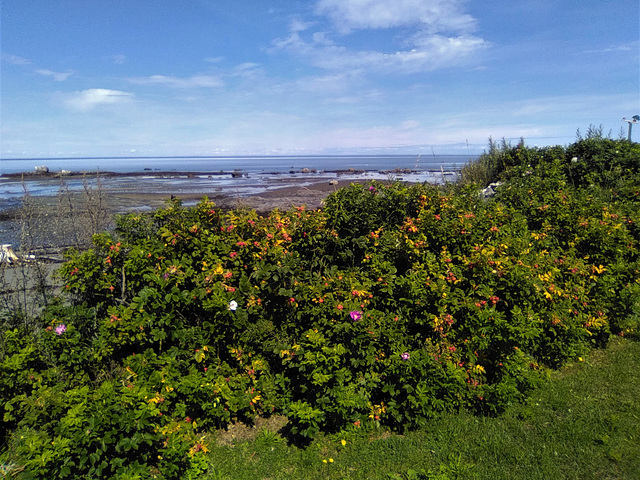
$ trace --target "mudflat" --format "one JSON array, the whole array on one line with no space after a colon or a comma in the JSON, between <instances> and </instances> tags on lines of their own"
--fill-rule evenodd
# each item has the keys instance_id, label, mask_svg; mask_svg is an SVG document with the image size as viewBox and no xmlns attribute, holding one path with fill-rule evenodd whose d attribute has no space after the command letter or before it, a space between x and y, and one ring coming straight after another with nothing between
<instances>
[{"instance_id":1,"label":"mudflat","mask_svg":"<svg viewBox=\"0 0 640 480\"><path fill-rule=\"evenodd\" d=\"M83 192L49 196L29 196L23 203L22 208L15 208L3 211L0 217L0 244L12 244L16 250L26 247L30 250L45 247L62 247L86 242L90 231L100 231L111 227L114 214L152 211L167 205L171 199L171 195L149 192L138 193L115 191L106 188L100 191L93 190L89 195ZM287 186L271 189L252 195L239 195L230 187L226 192L216 189L209 192L183 193L177 196L186 206L198 204L205 197L224 210L244 208L255 209L260 215L266 215L275 209L285 210L305 205L309 209L318 209L329 194L354 182L353 180L327 180L311 184L297 185L293 178ZM354 183L362 183L368 180L363 179Z\"/></svg>"}]
</instances>

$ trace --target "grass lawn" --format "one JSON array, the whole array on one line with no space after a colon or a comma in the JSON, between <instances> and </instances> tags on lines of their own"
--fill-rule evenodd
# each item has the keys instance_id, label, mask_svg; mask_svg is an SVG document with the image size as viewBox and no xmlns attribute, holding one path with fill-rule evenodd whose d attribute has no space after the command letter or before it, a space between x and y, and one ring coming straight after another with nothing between
<instances>
[{"instance_id":1,"label":"grass lawn","mask_svg":"<svg viewBox=\"0 0 640 480\"><path fill-rule=\"evenodd\" d=\"M529 403L512 407L499 418L482 418L463 413L439 417L428 428L402 436L380 433L373 437L324 436L315 441L305 450L287 445L278 435L267 429L254 429L253 435L234 440L231 445L210 446L211 467L205 479L435 479L442 480L458 478L491 479L640 479L640 342L615 337L606 350L595 351L585 359L554 373L547 384L534 392Z\"/></svg>"}]
</instances>

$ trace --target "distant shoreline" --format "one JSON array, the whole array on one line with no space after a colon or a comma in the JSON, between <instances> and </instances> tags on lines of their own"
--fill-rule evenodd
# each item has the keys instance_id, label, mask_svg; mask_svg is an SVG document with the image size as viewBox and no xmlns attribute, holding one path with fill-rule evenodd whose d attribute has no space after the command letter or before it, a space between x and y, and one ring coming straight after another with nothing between
<instances>
[{"instance_id":1,"label":"distant shoreline","mask_svg":"<svg viewBox=\"0 0 640 480\"><path fill-rule=\"evenodd\" d=\"M52 176L62 172L76 175L102 173L106 175L117 175L128 174L141 175L145 173L168 174L188 173L206 175L223 175L238 171L250 174L275 174L298 173L307 170L328 173L346 172L350 169L365 172L387 172L397 169L420 171L459 170L462 166L478 156L469 154L448 154L446 155L331 155L243 156L211 157L207 156L123 157L79 157L25 158L3 159L0 165L0 176L43 175L35 172L49 172Z\"/></svg>"},{"instance_id":2,"label":"distant shoreline","mask_svg":"<svg viewBox=\"0 0 640 480\"><path fill-rule=\"evenodd\" d=\"M52 171L40 172L34 171L24 172L6 173L0 174L0 178L9 178L14 179L23 177L29 180L36 179L43 179L73 177L81 177L85 176L92 177L98 176L111 177L141 177L145 176L168 177L183 177L214 176L232 176L249 175L249 173L241 169L229 171L222 170L216 171L184 171L145 169L140 171L126 172L102 171ZM417 170L406 168L399 168L388 170L368 169L356 169L352 168L339 170L320 170L313 168L293 170L286 172L275 171L271 172L262 172L258 174L252 172L253 175L277 175L300 174L315 174L319 173L323 174L348 175L359 175L369 173L392 174L411 174L427 172L432 173L437 173L441 171L437 169L429 169Z\"/></svg>"},{"instance_id":3,"label":"distant shoreline","mask_svg":"<svg viewBox=\"0 0 640 480\"><path fill-rule=\"evenodd\" d=\"M5 173L0 176L0 193L4 194L0 201L0 212L16 207L25 193L37 197L55 196L61 191L80 193L86 188L92 189L99 188L110 195L139 194L150 195L154 194L183 196L189 194L216 196L250 197L267 192L293 186L311 187L333 181L361 182L374 180L385 181L393 179L415 183L435 183L455 181L459 170L418 170L400 167L386 170L348 168L344 169L320 170L305 167L284 172L249 172L244 170L196 171L183 170L177 171L145 169L133 172L103 171L37 171L17 173Z\"/></svg>"},{"instance_id":4,"label":"distant shoreline","mask_svg":"<svg viewBox=\"0 0 640 480\"><path fill-rule=\"evenodd\" d=\"M40 228L44 231L56 232L56 224L64 217L59 208L62 201L66 206L70 200L82 204L88 192L93 195L100 190L105 205L110 214L120 214L132 212L148 212L164 207L173 195L182 200L185 206L194 205L206 197L224 210L247 208L255 210L263 216L276 209L284 210L305 205L309 209L320 208L324 199L332 192L353 183L396 180L408 183L437 183L457 180L457 172L428 171L403 168L382 171L349 168L341 170L316 170L309 167L286 172L250 173L240 170L215 172L205 171L173 171L145 170L133 172L96 171L90 172L41 172L9 173L0 175L0 243L17 244L20 237L20 226L18 220L25 193L36 203L42 222ZM59 239L53 240L54 235L46 235L55 243L61 243Z\"/></svg>"}]
</instances>

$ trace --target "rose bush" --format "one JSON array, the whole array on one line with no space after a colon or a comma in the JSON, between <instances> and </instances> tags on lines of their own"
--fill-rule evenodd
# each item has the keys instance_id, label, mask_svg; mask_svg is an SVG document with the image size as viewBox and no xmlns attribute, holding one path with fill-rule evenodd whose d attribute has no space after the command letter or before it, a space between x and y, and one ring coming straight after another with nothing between
<instances>
[{"instance_id":1,"label":"rose bush","mask_svg":"<svg viewBox=\"0 0 640 480\"><path fill-rule=\"evenodd\" d=\"M567 148L531 149L521 144L491 153L498 160L492 174L504 182L493 199L478 195L480 185L411 185L375 182L341 189L328 197L324 210L310 211L302 207L261 217L253 211L222 211L206 200L189 209L176 200L151 215L131 214L119 218L115 232L96 236L91 251L69 251L61 271L65 302L52 302L29 332L19 327L3 330L0 341L0 401L3 459L23 465L35 477L181 478L202 473L211 430L275 413L287 415L290 438L304 443L322 431L384 427L399 431L420 427L439 412L464 408L491 415L522 399L549 371L595 347L605 346L610 334L637 335L640 316L640 227L640 147L621 141L586 139Z\"/></svg>"}]
</instances>

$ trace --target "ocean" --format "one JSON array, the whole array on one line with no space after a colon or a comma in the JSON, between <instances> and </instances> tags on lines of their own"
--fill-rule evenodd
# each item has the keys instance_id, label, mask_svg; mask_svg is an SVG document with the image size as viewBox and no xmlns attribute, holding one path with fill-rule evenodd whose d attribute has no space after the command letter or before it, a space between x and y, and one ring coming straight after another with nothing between
<instances>
[{"instance_id":1,"label":"ocean","mask_svg":"<svg viewBox=\"0 0 640 480\"><path fill-rule=\"evenodd\" d=\"M54 173L61 170L80 171L107 171L119 173L130 173L148 170L186 172L214 172L240 170L250 173L260 173L273 172L284 173L305 168L329 171L353 169L373 171L378 170L391 170L396 168L422 170L456 169L471 159L478 158L476 155L336 155L334 156L276 156L180 157L99 157L65 158L11 159L0 159L0 174L32 172L36 166L45 165Z\"/></svg>"},{"instance_id":2,"label":"ocean","mask_svg":"<svg viewBox=\"0 0 640 480\"><path fill-rule=\"evenodd\" d=\"M355 179L372 179L385 180L390 177L415 182L438 182L454 180L461 166L478 157L473 155L350 155L346 156L240 156L218 157L145 157L4 159L0 160L0 211L17 206L26 190L31 196L49 196L58 194L63 180L66 188L72 191L83 189L86 182L91 188L96 186L95 177L74 176L57 178L50 176L26 176L22 179L8 174L33 173L37 166L46 166L50 173L69 172L112 172L121 175L100 177L100 186L106 190L121 193L157 193L171 195L185 193L230 192L236 195L248 195L293 185L304 185L336 178L344 180Z\"/></svg>"}]
</instances>

